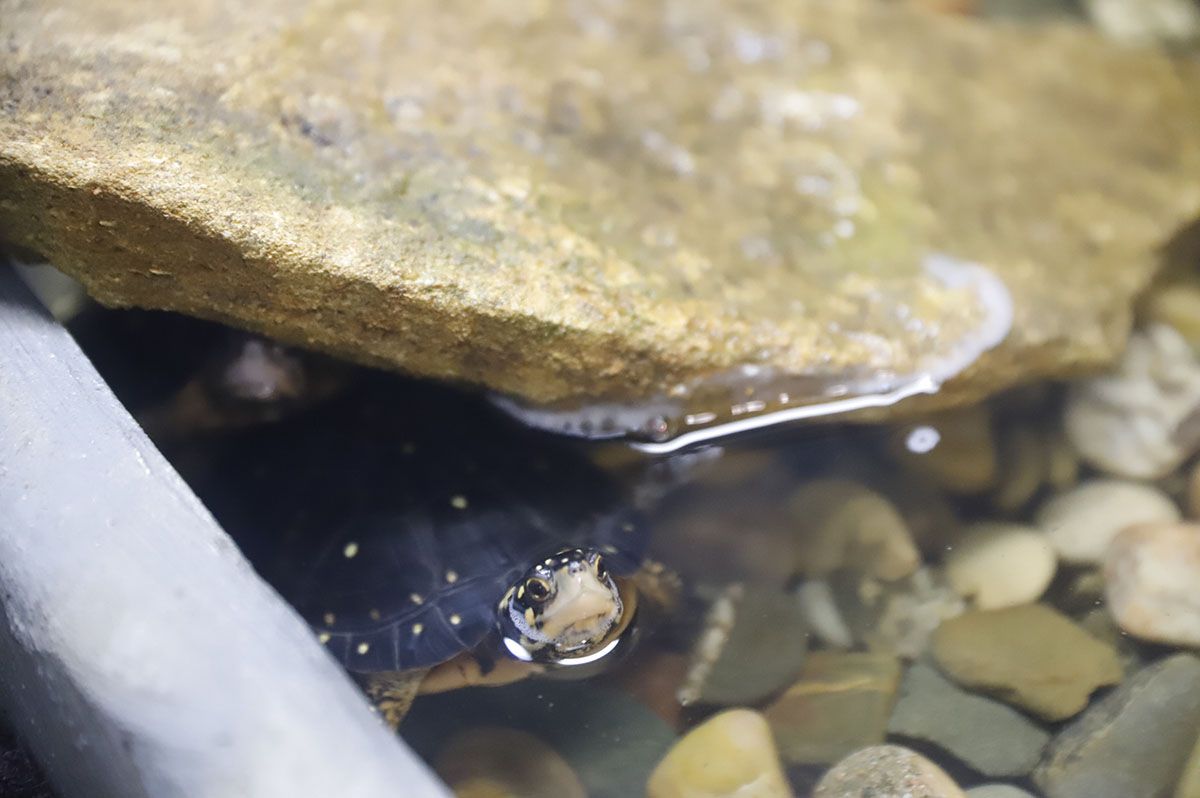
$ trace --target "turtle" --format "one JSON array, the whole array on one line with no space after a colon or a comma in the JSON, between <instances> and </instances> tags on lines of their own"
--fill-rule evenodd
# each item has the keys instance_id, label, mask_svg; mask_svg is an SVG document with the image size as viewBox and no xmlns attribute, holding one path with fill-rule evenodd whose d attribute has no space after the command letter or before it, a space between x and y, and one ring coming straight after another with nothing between
<instances>
[{"instance_id":1,"label":"turtle","mask_svg":"<svg viewBox=\"0 0 1200 798\"><path fill-rule=\"evenodd\" d=\"M541 672L585 676L621 659L642 632L642 615L667 608L677 590L667 569L646 559L649 530L625 489L573 442L522 427L481 399L455 390L382 375L357 380L353 390L309 413L254 428L221 442L229 449L212 473L220 478L202 497L264 575L309 623L321 644L360 681L390 726L397 726L417 692L436 692L470 685L503 684Z\"/></svg>"}]
</instances>

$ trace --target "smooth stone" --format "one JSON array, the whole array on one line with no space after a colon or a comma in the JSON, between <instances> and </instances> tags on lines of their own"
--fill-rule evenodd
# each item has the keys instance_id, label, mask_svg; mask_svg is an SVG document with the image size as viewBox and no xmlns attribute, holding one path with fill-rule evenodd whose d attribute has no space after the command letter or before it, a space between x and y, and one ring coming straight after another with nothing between
<instances>
[{"instance_id":1,"label":"smooth stone","mask_svg":"<svg viewBox=\"0 0 1200 798\"><path fill-rule=\"evenodd\" d=\"M1163 43L1176 44L1189 44L1200 41L1200 7L1189 0L1083 0L1083 5L1093 23L1108 36L1122 44L1134 46L1151 46Z\"/></svg>"},{"instance_id":2,"label":"smooth stone","mask_svg":"<svg viewBox=\"0 0 1200 798\"><path fill-rule=\"evenodd\" d=\"M832 585L826 580L810 580L801 583L796 591L796 597L813 636L825 647L836 650L844 650L854 647L855 637L842 615Z\"/></svg>"},{"instance_id":3,"label":"smooth stone","mask_svg":"<svg viewBox=\"0 0 1200 798\"><path fill-rule=\"evenodd\" d=\"M1150 324L1134 334L1116 366L1105 374L1071 383L1064 415L1064 426L1071 442L1086 462L1111 475L1131 479L1158 479L1173 471L1200 447L1200 420L1194 415L1200 404L1200 361L1186 339L1172 327L1162 324Z\"/></svg>"},{"instance_id":4,"label":"smooth stone","mask_svg":"<svg viewBox=\"0 0 1200 798\"><path fill-rule=\"evenodd\" d=\"M1123 673L1116 651L1087 633L1065 616L1044 605L1031 604L1012 608L967 613L942 624L934 635L932 651L939 668L961 685L969 689L983 691L1048 721L1058 721L1071 717L1085 708L1091 694L1099 687L1119 683Z\"/></svg>"},{"instance_id":5,"label":"smooth stone","mask_svg":"<svg viewBox=\"0 0 1200 798\"><path fill-rule=\"evenodd\" d=\"M1187 517L1192 520L1200 520L1200 460L1190 468L1186 490L1186 501Z\"/></svg>"},{"instance_id":6,"label":"smooth stone","mask_svg":"<svg viewBox=\"0 0 1200 798\"><path fill-rule=\"evenodd\" d=\"M928 567L918 570L911 578L890 583L845 573L835 575L830 584L842 618L856 640L866 645L869 650L892 653L907 659L917 659L926 651L932 634L944 620L960 614L966 609L964 600L951 588L941 582L938 574Z\"/></svg>"},{"instance_id":7,"label":"smooth stone","mask_svg":"<svg viewBox=\"0 0 1200 798\"><path fill-rule=\"evenodd\" d=\"M1048 798L1168 798L1177 784L1200 731L1200 658L1180 653L1142 669L1057 733L1034 777Z\"/></svg>"},{"instance_id":8,"label":"smooth stone","mask_svg":"<svg viewBox=\"0 0 1200 798\"><path fill-rule=\"evenodd\" d=\"M1036 601L1050 585L1057 568L1057 555L1045 536L1034 529L1022 525L1002 522L980 522L967 527L963 534L946 552L944 562L946 579L957 592L980 609L1008 607Z\"/></svg>"},{"instance_id":9,"label":"smooth stone","mask_svg":"<svg viewBox=\"0 0 1200 798\"><path fill-rule=\"evenodd\" d=\"M1030 793L1015 786L1004 784L989 784L975 787L966 791L966 798L1037 798Z\"/></svg>"},{"instance_id":10,"label":"smooth stone","mask_svg":"<svg viewBox=\"0 0 1200 798\"><path fill-rule=\"evenodd\" d=\"M1183 646L1200 647L1200 524L1145 524L1126 529L1115 538L1109 546L1104 569L1107 606L1120 627L1125 631L1143 640Z\"/></svg>"},{"instance_id":11,"label":"smooth stone","mask_svg":"<svg viewBox=\"0 0 1200 798\"><path fill-rule=\"evenodd\" d=\"M1073 489L1050 499L1040 506L1035 516L1035 523L1045 534L1064 562L1075 564L1098 565L1103 561L1106 549L1114 537L1125 528L1140 523L1177 521L1180 516L1179 509L1165 494L1153 487L1135 482L1111 479L1098 479L1085 482Z\"/></svg>"},{"instance_id":12,"label":"smooth stone","mask_svg":"<svg viewBox=\"0 0 1200 798\"><path fill-rule=\"evenodd\" d=\"M898 511L886 498L860 483L843 479L824 479L803 484L788 497L788 514L795 520L799 571L806 575L818 577L846 568L889 581L909 576L920 566L921 558L905 521Z\"/></svg>"},{"instance_id":13,"label":"smooth stone","mask_svg":"<svg viewBox=\"0 0 1200 798\"><path fill-rule=\"evenodd\" d=\"M1081 466L1078 454L1062 430L1056 426L1053 430L1047 432L1047 443L1046 483L1057 492L1063 492L1075 486L1079 480Z\"/></svg>"},{"instance_id":14,"label":"smooth stone","mask_svg":"<svg viewBox=\"0 0 1200 798\"><path fill-rule=\"evenodd\" d=\"M928 665L918 663L911 667L902 681L900 695L889 723L888 731L893 736L927 742L950 754L982 774L991 777L1016 777L1032 772L1050 735L1017 712L1001 703L963 691Z\"/></svg>"},{"instance_id":15,"label":"smooth stone","mask_svg":"<svg viewBox=\"0 0 1200 798\"><path fill-rule=\"evenodd\" d=\"M813 798L894 798L900 796L911 798L963 798L963 793L957 784L939 767L930 760L911 750L898 745L881 745L865 748L852 754L836 764L820 781L813 794Z\"/></svg>"},{"instance_id":16,"label":"smooth stone","mask_svg":"<svg viewBox=\"0 0 1200 798\"><path fill-rule=\"evenodd\" d=\"M779 590L737 585L721 597L710 611L706 630L693 651L687 680L679 693L682 703L721 706L753 705L780 691L793 682L803 666L808 648L808 625L803 611L795 597ZM708 645L718 634L721 640Z\"/></svg>"},{"instance_id":17,"label":"smooth stone","mask_svg":"<svg viewBox=\"0 0 1200 798\"><path fill-rule=\"evenodd\" d=\"M657 651L652 653L639 652L637 667L621 669L614 680L616 686L656 714L678 732L685 726L682 707L676 697L676 693L685 678L688 668L688 660L685 655L667 651Z\"/></svg>"},{"instance_id":18,"label":"smooth stone","mask_svg":"<svg viewBox=\"0 0 1200 798\"><path fill-rule=\"evenodd\" d=\"M735 5L646 2L577 8L570 3L364 2L297 9L290 1L59 0L51 21L39 4L6 7L7 92L0 127L0 236L42 254L108 304L175 309L419 375L462 379L541 403L669 395L672 387L753 364L763 374L830 375L833 385L878 389L876 375L929 376L945 385L933 402L957 402L1034 376L1103 365L1121 349L1131 319L1130 300L1157 270L1159 247L1200 209L1196 162L1200 129L1195 83L1162 54L1126 51L1082 29L1021 30L918 13L899 4L764 0ZM698 408L732 417L743 388L720 380Z\"/></svg>"},{"instance_id":19,"label":"smooth stone","mask_svg":"<svg viewBox=\"0 0 1200 798\"><path fill-rule=\"evenodd\" d=\"M531 679L505 686L467 689L420 697L399 730L405 741L427 761L434 761L447 744L457 736L480 726L493 726L501 719L506 725L552 743L558 754L566 761L593 798L621 798L642 793L650 773L677 738L676 732L652 711L622 691L587 680L575 681Z\"/></svg>"},{"instance_id":20,"label":"smooth stone","mask_svg":"<svg viewBox=\"0 0 1200 798\"><path fill-rule=\"evenodd\" d=\"M945 545L958 537L961 531L962 524L953 505L942 490L931 482L918 475L903 469L895 469L886 463L887 473L875 481L872 485L890 500L901 514L919 550L928 556L933 556L942 551Z\"/></svg>"},{"instance_id":21,"label":"smooth stone","mask_svg":"<svg viewBox=\"0 0 1200 798\"><path fill-rule=\"evenodd\" d=\"M587 798L586 790L570 766L553 748L540 738L519 730L497 727L484 727L466 731L450 741L439 756L435 766L437 773L459 797L491 795L527 798Z\"/></svg>"},{"instance_id":22,"label":"smooth stone","mask_svg":"<svg viewBox=\"0 0 1200 798\"><path fill-rule=\"evenodd\" d=\"M674 745L651 774L646 789L647 798L789 798L792 794L778 757L768 724L758 712L743 709L721 712L692 730Z\"/></svg>"},{"instance_id":23,"label":"smooth stone","mask_svg":"<svg viewBox=\"0 0 1200 798\"><path fill-rule=\"evenodd\" d=\"M986 406L978 405L944 412L919 422L901 427L890 437L892 454L903 466L927 477L949 492L959 494L976 494L993 487L998 476L997 452L990 414ZM931 434L936 436L936 443L927 449L919 437Z\"/></svg>"},{"instance_id":24,"label":"smooth stone","mask_svg":"<svg viewBox=\"0 0 1200 798\"><path fill-rule=\"evenodd\" d=\"M1177 281L1155 286L1140 302L1141 315L1148 320L1170 326L1179 332L1194 350L1200 350L1200 281L1192 279L1185 281Z\"/></svg>"},{"instance_id":25,"label":"smooth stone","mask_svg":"<svg viewBox=\"0 0 1200 798\"><path fill-rule=\"evenodd\" d=\"M1200 798L1200 735L1198 735L1196 743L1185 765L1174 794L1173 798Z\"/></svg>"},{"instance_id":26,"label":"smooth stone","mask_svg":"<svg viewBox=\"0 0 1200 798\"><path fill-rule=\"evenodd\" d=\"M832 763L858 749L883 742L899 683L901 668L898 659L891 655L866 652L841 652L821 651L810 655L798 680L762 712L771 727L782 758L788 765Z\"/></svg>"},{"instance_id":27,"label":"smooth stone","mask_svg":"<svg viewBox=\"0 0 1200 798\"><path fill-rule=\"evenodd\" d=\"M1049 459L1048 444L1040 431L1024 424L1014 424L1001 432L999 446L999 476L997 484L991 493L991 503L1002 513L1014 513L1026 505L1038 491L1046 479Z\"/></svg>"}]
</instances>

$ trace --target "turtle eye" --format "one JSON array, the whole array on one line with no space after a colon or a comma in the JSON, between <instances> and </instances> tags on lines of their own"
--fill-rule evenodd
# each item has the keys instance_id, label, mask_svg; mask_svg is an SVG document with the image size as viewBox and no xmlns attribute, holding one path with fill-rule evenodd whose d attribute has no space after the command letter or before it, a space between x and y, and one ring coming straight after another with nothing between
<instances>
[{"instance_id":1,"label":"turtle eye","mask_svg":"<svg viewBox=\"0 0 1200 798\"><path fill-rule=\"evenodd\" d=\"M597 577L602 580L606 579L608 575L608 570L602 557L597 556L594 563L594 569Z\"/></svg>"},{"instance_id":2,"label":"turtle eye","mask_svg":"<svg viewBox=\"0 0 1200 798\"><path fill-rule=\"evenodd\" d=\"M524 587L525 592L532 600L539 603L544 601L550 596L550 584L545 580L538 577L531 577L526 580Z\"/></svg>"}]
</instances>

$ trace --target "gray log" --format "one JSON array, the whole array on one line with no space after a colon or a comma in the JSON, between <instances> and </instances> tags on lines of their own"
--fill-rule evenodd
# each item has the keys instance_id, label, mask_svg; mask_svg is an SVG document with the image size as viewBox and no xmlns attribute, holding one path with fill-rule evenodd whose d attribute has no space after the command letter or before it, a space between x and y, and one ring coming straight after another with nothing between
<instances>
[{"instance_id":1,"label":"gray log","mask_svg":"<svg viewBox=\"0 0 1200 798\"><path fill-rule=\"evenodd\" d=\"M443 796L449 794L416 756L389 734L298 616L254 573L232 543L122 407L68 334L45 313L0 261L0 635L0 701L64 797L216 796Z\"/></svg>"}]
</instances>

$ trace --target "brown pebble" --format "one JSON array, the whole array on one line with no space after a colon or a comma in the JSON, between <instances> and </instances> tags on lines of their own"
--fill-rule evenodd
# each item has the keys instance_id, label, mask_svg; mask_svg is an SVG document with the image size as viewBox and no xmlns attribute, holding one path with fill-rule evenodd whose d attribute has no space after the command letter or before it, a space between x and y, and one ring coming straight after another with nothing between
<instances>
[{"instance_id":1,"label":"brown pebble","mask_svg":"<svg viewBox=\"0 0 1200 798\"><path fill-rule=\"evenodd\" d=\"M902 796L913 798L966 798L957 784L937 765L914 751L896 745L880 745L863 749L838 762L822 779L813 793L813 798L895 798Z\"/></svg>"}]
</instances>

